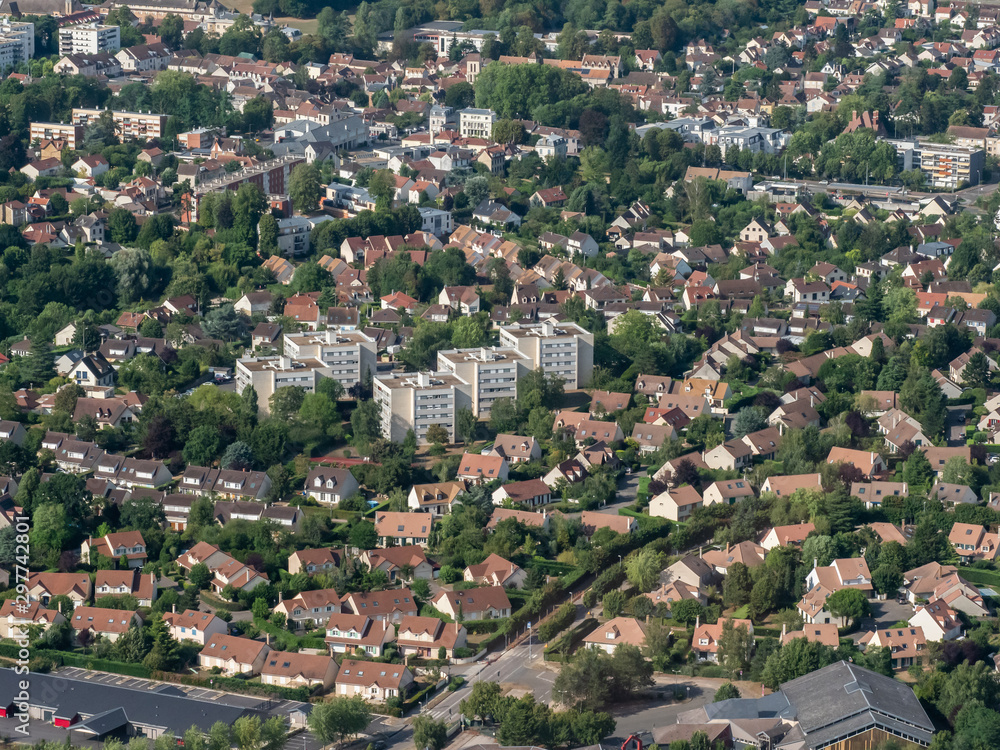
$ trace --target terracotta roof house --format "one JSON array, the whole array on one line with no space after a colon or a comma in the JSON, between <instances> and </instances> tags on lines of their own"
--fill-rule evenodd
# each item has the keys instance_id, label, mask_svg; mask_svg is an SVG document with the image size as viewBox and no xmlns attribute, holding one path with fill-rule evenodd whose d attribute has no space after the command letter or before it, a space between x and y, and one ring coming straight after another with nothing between
<instances>
[{"instance_id":1,"label":"terracotta roof house","mask_svg":"<svg viewBox=\"0 0 1000 750\"><path fill-rule=\"evenodd\" d=\"M507 480L509 472L509 466L507 460L500 456L483 456L478 454L464 453L460 460L457 472L457 479L476 484L486 483L495 479Z\"/></svg>"},{"instance_id":2,"label":"terracotta roof house","mask_svg":"<svg viewBox=\"0 0 1000 750\"><path fill-rule=\"evenodd\" d=\"M270 649L265 643L244 638L222 634L212 636L199 654L199 665L204 669L211 669L217 666L225 675L241 674L255 675L260 673Z\"/></svg>"},{"instance_id":3,"label":"terracotta roof house","mask_svg":"<svg viewBox=\"0 0 1000 750\"><path fill-rule=\"evenodd\" d=\"M216 635L226 635L228 631L228 624L220 618L213 614L196 610L188 609L181 613L173 612L164 613L163 618L173 638L179 641L193 641L204 646L206 642Z\"/></svg>"},{"instance_id":4,"label":"terracotta roof house","mask_svg":"<svg viewBox=\"0 0 1000 750\"><path fill-rule=\"evenodd\" d=\"M675 521L683 521L688 519L694 511L703 505L703 498L692 485L684 485L673 489L668 489L653 498L650 502L648 510L649 514L654 517L665 518Z\"/></svg>"},{"instance_id":5,"label":"terracotta roof house","mask_svg":"<svg viewBox=\"0 0 1000 750\"><path fill-rule=\"evenodd\" d=\"M731 546L727 544L723 549L706 551L702 556L706 563L710 565L719 573L724 575L733 563L739 562L750 568L762 566L767 551L761 546L750 541L745 541Z\"/></svg>"},{"instance_id":6,"label":"terracotta roof house","mask_svg":"<svg viewBox=\"0 0 1000 750\"><path fill-rule=\"evenodd\" d=\"M983 526L963 523L954 523L948 538L960 559L966 564L976 560L986 560L991 561L996 559L999 539L997 532L991 533Z\"/></svg>"},{"instance_id":7,"label":"terracotta roof house","mask_svg":"<svg viewBox=\"0 0 1000 750\"><path fill-rule=\"evenodd\" d=\"M717 662L718 658L719 641L723 634L724 625L728 620L734 628L746 628L750 636L754 632L752 622L748 620L720 618L717 623L711 624L697 622L694 631L691 642L691 646L697 658L704 661Z\"/></svg>"},{"instance_id":8,"label":"terracotta roof house","mask_svg":"<svg viewBox=\"0 0 1000 750\"><path fill-rule=\"evenodd\" d=\"M923 666L929 663L925 636L922 627L911 627L901 628L895 627L886 629L880 629L866 633L859 641L859 645L866 649L870 647L877 648L889 648L891 652L891 665L893 669L899 671L907 669L912 665Z\"/></svg>"},{"instance_id":9,"label":"terracotta roof house","mask_svg":"<svg viewBox=\"0 0 1000 750\"><path fill-rule=\"evenodd\" d=\"M616 617L597 627L583 639L583 643L589 647L600 649L611 655L619 644L627 644L641 648L645 647L645 627L643 623L634 618L626 617Z\"/></svg>"},{"instance_id":10,"label":"terracotta roof house","mask_svg":"<svg viewBox=\"0 0 1000 750\"><path fill-rule=\"evenodd\" d=\"M333 686L338 670L337 662L328 655L275 651L271 651L266 658L260 672L262 684L286 687L303 687L312 688L319 687L326 690Z\"/></svg>"},{"instance_id":11,"label":"terracotta roof house","mask_svg":"<svg viewBox=\"0 0 1000 750\"><path fill-rule=\"evenodd\" d=\"M512 503L520 507L533 508L548 505L552 500L552 489L541 479L536 478L502 485L491 494L494 505L500 505L505 502Z\"/></svg>"},{"instance_id":12,"label":"terracotta roof house","mask_svg":"<svg viewBox=\"0 0 1000 750\"><path fill-rule=\"evenodd\" d=\"M65 622L66 618L58 611L45 608L38 601L25 603L12 599L7 599L0 607L0 638L19 639L23 638L29 626L40 626L43 631L48 629L53 624Z\"/></svg>"},{"instance_id":13,"label":"terracotta roof house","mask_svg":"<svg viewBox=\"0 0 1000 750\"><path fill-rule=\"evenodd\" d=\"M288 558L288 573L294 575L300 572L304 572L310 575L322 572L330 572L336 569L340 563L340 553L330 548L314 548L294 551Z\"/></svg>"},{"instance_id":14,"label":"terracotta roof house","mask_svg":"<svg viewBox=\"0 0 1000 750\"><path fill-rule=\"evenodd\" d=\"M680 580L675 580L670 582L662 583L654 590L643 595L650 599L654 605L664 603L668 609L673 602L690 599L698 601L707 606L707 597L700 591L698 587L692 586Z\"/></svg>"},{"instance_id":15,"label":"terracotta roof house","mask_svg":"<svg viewBox=\"0 0 1000 750\"><path fill-rule=\"evenodd\" d=\"M542 455L541 447L535 437L527 437L505 434L500 434L495 437L494 443L489 455L495 455L504 458L511 464L531 461L540 459Z\"/></svg>"},{"instance_id":16,"label":"terracotta roof house","mask_svg":"<svg viewBox=\"0 0 1000 750\"><path fill-rule=\"evenodd\" d=\"M546 531L549 527L549 523L550 515L545 512L534 512L514 509L500 508L495 508L486 528L490 531L494 530L498 524L508 520L514 520L531 528L541 528Z\"/></svg>"},{"instance_id":17,"label":"terracotta roof house","mask_svg":"<svg viewBox=\"0 0 1000 750\"><path fill-rule=\"evenodd\" d=\"M801 545L808 535L816 530L814 524L808 522L799 524L774 527L765 532L760 542L761 546L768 551L778 546Z\"/></svg>"},{"instance_id":18,"label":"terracotta roof house","mask_svg":"<svg viewBox=\"0 0 1000 750\"><path fill-rule=\"evenodd\" d=\"M89 562L92 554L97 553L117 563L123 556L127 561L128 568L141 568L147 560L146 546L140 531L126 531L109 533L99 539L89 538L83 542L81 553L81 561Z\"/></svg>"},{"instance_id":19,"label":"terracotta roof house","mask_svg":"<svg viewBox=\"0 0 1000 750\"><path fill-rule=\"evenodd\" d=\"M838 648L840 644L839 629L835 624L816 624L805 626L802 630L786 632L786 626L782 627L781 645L785 645L799 638L804 638L808 641L822 644L830 648Z\"/></svg>"},{"instance_id":20,"label":"terracotta roof house","mask_svg":"<svg viewBox=\"0 0 1000 750\"><path fill-rule=\"evenodd\" d=\"M375 527L381 546L388 546L392 544L426 546L434 520L432 515L425 513L395 512L386 511L376 514Z\"/></svg>"},{"instance_id":21,"label":"terracotta roof house","mask_svg":"<svg viewBox=\"0 0 1000 750\"><path fill-rule=\"evenodd\" d=\"M286 622L294 622L297 627L302 627L310 623L316 624L325 621L330 615L341 611L341 599L335 589L304 590L294 597L286 600L279 592L279 600L273 611L285 614Z\"/></svg>"},{"instance_id":22,"label":"terracotta roof house","mask_svg":"<svg viewBox=\"0 0 1000 750\"><path fill-rule=\"evenodd\" d=\"M401 665L359 661L346 658L341 664L335 685L336 696L348 697L359 695L371 703L383 703L391 697L404 697L414 681L412 674L408 668Z\"/></svg>"},{"instance_id":23,"label":"terracotta roof house","mask_svg":"<svg viewBox=\"0 0 1000 750\"><path fill-rule=\"evenodd\" d=\"M90 598L92 590L92 583L89 575L85 573L54 573L43 572L28 574L27 585L29 601L36 601L46 607L52 597L63 595L67 596L73 603L73 607L78 607Z\"/></svg>"},{"instance_id":24,"label":"terracotta roof house","mask_svg":"<svg viewBox=\"0 0 1000 750\"><path fill-rule=\"evenodd\" d=\"M375 592L350 592L343 599L344 610L349 611L357 615L366 615L375 620L393 622L397 622L405 616L418 614L417 606L410 589L404 588Z\"/></svg>"},{"instance_id":25,"label":"terracotta roof house","mask_svg":"<svg viewBox=\"0 0 1000 750\"><path fill-rule=\"evenodd\" d=\"M459 623L446 623L436 617L405 617L400 623L396 641L401 655L406 656L412 655L424 658L437 658L443 647L446 658L453 658L456 649L467 647L467 629Z\"/></svg>"},{"instance_id":26,"label":"terracotta roof house","mask_svg":"<svg viewBox=\"0 0 1000 750\"><path fill-rule=\"evenodd\" d=\"M821 492L823 491L820 473L812 474L777 476L770 476L761 487L761 493L772 492L777 495L786 497L801 489Z\"/></svg>"},{"instance_id":27,"label":"terracotta roof house","mask_svg":"<svg viewBox=\"0 0 1000 750\"><path fill-rule=\"evenodd\" d=\"M922 628L926 641L931 642L937 642L953 640L959 637L963 631L962 622L955 611L947 603L940 599L935 599L923 605L917 605L914 615L909 618L908 622L911 626Z\"/></svg>"},{"instance_id":28,"label":"terracotta roof house","mask_svg":"<svg viewBox=\"0 0 1000 750\"><path fill-rule=\"evenodd\" d=\"M388 576L391 583L404 578L408 580L420 579L431 580L437 576L439 566L434 562L428 559L422 546L418 545L405 545L362 551L357 559L368 566L371 571L379 570L384 571Z\"/></svg>"},{"instance_id":29,"label":"terracotta roof house","mask_svg":"<svg viewBox=\"0 0 1000 750\"><path fill-rule=\"evenodd\" d=\"M123 570L99 570L95 572L94 594L95 602L104 596L115 596L130 595L135 597L140 607L151 607L158 595L158 587L155 573L143 574L136 567Z\"/></svg>"},{"instance_id":30,"label":"terracotta roof house","mask_svg":"<svg viewBox=\"0 0 1000 750\"><path fill-rule=\"evenodd\" d=\"M489 586L459 591L441 591L432 601L435 608L459 621L496 619L510 616L512 610L510 601L503 586Z\"/></svg>"},{"instance_id":31,"label":"terracotta roof house","mask_svg":"<svg viewBox=\"0 0 1000 750\"><path fill-rule=\"evenodd\" d=\"M455 481L453 482L442 482L427 484L413 485L408 496L408 507L413 511L428 512L436 516L441 516L449 514L459 495L467 489L464 481Z\"/></svg>"},{"instance_id":32,"label":"terracotta roof house","mask_svg":"<svg viewBox=\"0 0 1000 750\"><path fill-rule=\"evenodd\" d=\"M582 511L580 520L583 526L583 533L589 539L598 529L608 528L618 534L630 534L638 529L638 520L633 517L607 514L591 511Z\"/></svg>"},{"instance_id":33,"label":"terracotta roof house","mask_svg":"<svg viewBox=\"0 0 1000 750\"><path fill-rule=\"evenodd\" d=\"M522 568L515 564L492 552L482 563L466 567L463 573L463 580L490 586L501 586L507 588L519 588L523 587L527 574Z\"/></svg>"},{"instance_id":34,"label":"terracotta roof house","mask_svg":"<svg viewBox=\"0 0 1000 750\"><path fill-rule=\"evenodd\" d=\"M368 616L343 613L333 613L326 622L326 642L331 654L355 653L359 648L372 657L381 657L387 645L395 639L395 630L392 624L385 620L374 620Z\"/></svg>"},{"instance_id":35,"label":"terracotta roof house","mask_svg":"<svg viewBox=\"0 0 1000 750\"><path fill-rule=\"evenodd\" d=\"M126 632L131 626L142 627L142 620L136 611L79 606L68 617L70 625L77 634L88 630L93 637L102 636L113 643Z\"/></svg>"}]
</instances>

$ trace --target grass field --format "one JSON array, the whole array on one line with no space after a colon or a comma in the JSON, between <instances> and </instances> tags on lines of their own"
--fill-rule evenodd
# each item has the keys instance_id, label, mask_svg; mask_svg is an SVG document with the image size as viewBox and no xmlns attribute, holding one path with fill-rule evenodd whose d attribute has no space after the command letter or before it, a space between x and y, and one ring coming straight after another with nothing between
<instances>
[{"instance_id":1,"label":"grass field","mask_svg":"<svg viewBox=\"0 0 1000 750\"><path fill-rule=\"evenodd\" d=\"M317 23L315 19L302 19L291 17L276 17L275 21L301 30L303 34L315 34L317 30ZM235 11L248 14L252 13L253 0L228 0L225 4L231 7ZM354 14L350 14L350 18L353 24Z\"/></svg>"}]
</instances>

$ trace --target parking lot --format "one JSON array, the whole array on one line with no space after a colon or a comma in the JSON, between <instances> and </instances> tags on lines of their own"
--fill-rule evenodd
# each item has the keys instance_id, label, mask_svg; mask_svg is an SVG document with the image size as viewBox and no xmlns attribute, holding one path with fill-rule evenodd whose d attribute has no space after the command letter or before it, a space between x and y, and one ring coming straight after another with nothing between
<instances>
[{"instance_id":1,"label":"parking lot","mask_svg":"<svg viewBox=\"0 0 1000 750\"><path fill-rule=\"evenodd\" d=\"M280 699L270 700L264 697L229 693L202 687L161 682L145 679L92 671L75 667L65 667L58 670L59 675L67 678L137 690L143 690L168 695L186 696L191 698L222 703L233 706L260 710L272 715L287 716L292 710L303 705L297 701Z\"/></svg>"}]
</instances>

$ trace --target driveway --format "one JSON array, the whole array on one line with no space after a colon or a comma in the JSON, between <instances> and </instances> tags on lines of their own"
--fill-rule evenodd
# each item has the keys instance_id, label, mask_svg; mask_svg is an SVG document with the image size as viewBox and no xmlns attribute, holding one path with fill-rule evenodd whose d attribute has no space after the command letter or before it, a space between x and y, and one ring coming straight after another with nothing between
<instances>
[{"instance_id":1,"label":"driveway","mask_svg":"<svg viewBox=\"0 0 1000 750\"><path fill-rule=\"evenodd\" d=\"M900 604L894 597L883 601L871 601L872 616L862 620L860 629L850 637L857 642L866 633L872 630L889 628L898 622L907 621L914 614L913 606L908 603Z\"/></svg>"},{"instance_id":2,"label":"driveway","mask_svg":"<svg viewBox=\"0 0 1000 750\"><path fill-rule=\"evenodd\" d=\"M966 445L965 428L965 413L969 409L968 405L946 406L946 427L947 445L951 447L962 446Z\"/></svg>"}]
</instances>

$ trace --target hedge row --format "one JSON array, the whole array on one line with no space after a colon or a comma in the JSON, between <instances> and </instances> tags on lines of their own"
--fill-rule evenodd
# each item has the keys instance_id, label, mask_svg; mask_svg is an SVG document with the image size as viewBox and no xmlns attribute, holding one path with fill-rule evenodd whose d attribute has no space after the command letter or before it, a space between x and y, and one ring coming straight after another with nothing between
<instances>
[{"instance_id":1,"label":"hedge row","mask_svg":"<svg viewBox=\"0 0 1000 750\"><path fill-rule=\"evenodd\" d=\"M549 641L572 624L575 618L576 612L576 606L570 601L559 607L555 614L541 625L538 630L538 636L541 641L545 642Z\"/></svg>"},{"instance_id":2,"label":"hedge row","mask_svg":"<svg viewBox=\"0 0 1000 750\"><path fill-rule=\"evenodd\" d=\"M583 577L587 575L587 571L581 568L574 568L573 570L565 575L560 577L560 582L567 591L571 590L574 585L580 581Z\"/></svg>"},{"instance_id":3,"label":"hedge row","mask_svg":"<svg viewBox=\"0 0 1000 750\"><path fill-rule=\"evenodd\" d=\"M495 619L485 620L463 621L462 624L466 629L469 634L474 634L495 633L506 623L508 618L497 618Z\"/></svg>"},{"instance_id":4,"label":"hedge row","mask_svg":"<svg viewBox=\"0 0 1000 750\"><path fill-rule=\"evenodd\" d=\"M147 678L151 677L151 671L141 664L126 663L79 654L54 650L42 649L29 649L29 658L41 658L51 661L57 666L69 666L142 678ZM12 644L0 644L0 655L8 658L17 659L20 651L19 646Z\"/></svg>"},{"instance_id":5,"label":"hedge row","mask_svg":"<svg viewBox=\"0 0 1000 750\"><path fill-rule=\"evenodd\" d=\"M308 702L312 691L306 687L292 688L267 685L257 682L252 682L236 677L227 677L219 675L208 678L200 678L189 675L182 675L179 680L182 684L264 697L277 696L284 699L304 702ZM164 673L154 673L154 677L172 681L177 677Z\"/></svg>"}]
</instances>

